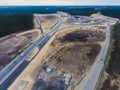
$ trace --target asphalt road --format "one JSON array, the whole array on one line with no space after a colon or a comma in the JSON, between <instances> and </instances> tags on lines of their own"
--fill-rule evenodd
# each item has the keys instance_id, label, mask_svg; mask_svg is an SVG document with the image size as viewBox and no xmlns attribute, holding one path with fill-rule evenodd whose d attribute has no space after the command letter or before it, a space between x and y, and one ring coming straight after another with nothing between
<instances>
[{"instance_id":1,"label":"asphalt road","mask_svg":"<svg viewBox=\"0 0 120 90\"><path fill-rule=\"evenodd\" d=\"M15 59L4 68L0 73L0 90L6 90L15 79L16 76L16 79L18 75L21 73L28 64L24 64L26 65L22 64L25 62L25 58L29 55L36 46L38 46L40 50L43 48L43 47L47 42L57 31L57 30L61 24L63 20L65 17L61 17L59 21L53 26L55 27L53 27L49 30L47 31L49 32L44 33L39 39L30 46L23 52ZM20 67L25 67L21 69L17 69L19 68L22 68ZM11 77L11 75L14 76L14 77ZM17 73L16 71L17 70Z\"/></svg>"},{"instance_id":2,"label":"asphalt road","mask_svg":"<svg viewBox=\"0 0 120 90\"><path fill-rule=\"evenodd\" d=\"M104 64L104 61L106 57L108 49L109 49L110 39L110 32L111 34L110 30L110 26L111 25L107 24L107 29L105 30L106 34L106 38L104 44L104 46L103 46L101 51L93 65L89 72L87 73L85 77L81 82L76 88L75 90L94 90L95 88L95 86L99 77L101 71Z\"/></svg>"},{"instance_id":3,"label":"asphalt road","mask_svg":"<svg viewBox=\"0 0 120 90\"><path fill-rule=\"evenodd\" d=\"M43 30L41 23L41 16L36 16L37 22L39 26L39 28L41 32L42 35L44 33Z\"/></svg>"}]
</instances>

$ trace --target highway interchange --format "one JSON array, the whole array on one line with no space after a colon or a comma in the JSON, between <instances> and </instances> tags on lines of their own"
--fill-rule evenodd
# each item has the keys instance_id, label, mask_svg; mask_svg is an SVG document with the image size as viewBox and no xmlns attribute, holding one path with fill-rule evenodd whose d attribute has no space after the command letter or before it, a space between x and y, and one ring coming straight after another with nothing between
<instances>
[{"instance_id":1,"label":"highway interchange","mask_svg":"<svg viewBox=\"0 0 120 90\"><path fill-rule=\"evenodd\" d=\"M39 52L42 48L47 42L58 30L59 26L60 26L67 15L65 13L61 13L60 11L61 17L54 26L49 29L46 33L44 33L43 32L40 20L40 16L37 16L36 14L37 22L38 23L40 27L39 28L42 34L41 37L30 46L16 58L3 69L0 73L0 90L6 90L1 88L3 87L5 87L1 84L6 83L7 83L8 79L9 81L8 77L9 78L11 74L15 73L14 71L20 67L23 62L24 62L26 57L32 52L35 47L39 47ZM110 40L111 31L110 30L110 26L108 22L106 25L106 28L107 26L106 30L102 31L106 33L106 38L104 42L104 44L102 48L93 65L90 70L86 75L85 77L81 82L75 89L76 90L94 90L101 71L103 67L105 58L106 58L107 53L109 48Z\"/></svg>"}]
</instances>

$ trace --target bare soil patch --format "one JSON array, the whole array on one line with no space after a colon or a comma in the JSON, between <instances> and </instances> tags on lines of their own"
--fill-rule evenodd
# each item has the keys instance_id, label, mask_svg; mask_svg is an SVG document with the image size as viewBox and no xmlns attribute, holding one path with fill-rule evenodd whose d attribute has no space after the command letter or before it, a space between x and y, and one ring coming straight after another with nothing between
<instances>
[{"instance_id":1,"label":"bare soil patch","mask_svg":"<svg viewBox=\"0 0 120 90\"><path fill-rule=\"evenodd\" d=\"M10 38L7 38L3 37L4 40L1 40L0 43L0 70L3 68L9 63L17 56L26 48L38 37L38 32L34 31L36 32L34 32L30 33L32 32L27 33L23 34L25 33L21 34L12 36L14 35L12 35L6 36L8 37Z\"/></svg>"},{"instance_id":2,"label":"bare soil patch","mask_svg":"<svg viewBox=\"0 0 120 90\"><path fill-rule=\"evenodd\" d=\"M41 24L44 31L45 32L51 28L60 18L60 16L56 14L52 14L54 15L49 15L41 16Z\"/></svg>"},{"instance_id":3,"label":"bare soil patch","mask_svg":"<svg viewBox=\"0 0 120 90\"><path fill-rule=\"evenodd\" d=\"M32 89L35 90L39 88L39 90L67 90L68 88L72 88L80 83L80 82L91 67L96 58L99 53L101 49L101 47L98 42L103 42L105 38L104 34L97 32L93 31L89 31L85 30L86 31L80 30L76 30L74 31L66 34L62 34L57 37L56 38L51 44L51 46L44 58L43 63L40 67L40 70L35 84L34 84ZM97 38L93 40L92 38ZM91 36L91 40L90 38Z\"/></svg>"}]
</instances>

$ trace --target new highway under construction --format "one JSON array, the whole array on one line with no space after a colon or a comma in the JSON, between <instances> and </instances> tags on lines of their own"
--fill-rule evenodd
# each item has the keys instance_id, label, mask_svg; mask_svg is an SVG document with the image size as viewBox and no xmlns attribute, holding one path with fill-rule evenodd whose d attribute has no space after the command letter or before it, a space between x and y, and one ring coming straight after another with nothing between
<instances>
[{"instance_id":1,"label":"new highway under construction","mask_svg":"<svg viewBox=\"0 0 120 90\"><path fill-rule=\"evenodd\" d=\"M78 16L80 17L76 18L73 16L63 12L57 12L57 14L34 14L34 18L35 28L39 29L39 33L41 33L40 37L27 48L21 55L16 58L6 67L1 71L0 75L0 79L1 89L3 90L6 88L2 87L6 84L7 84L6 80L9 80L11 74L15 73L14 71L19 68L22 63L26 61L29 63L26 66L11 84L8 85L8 90L94 90L101 71L104 64L104 61L106 57L110 42L111 28L112 27L117 23L118 19L113 18L109 17L99 14L94 14L90 16ZM32 58L28 59L25 58L30 55L30 54L33 50L37 50L35 54ZM6 70L10 70L7 73ZM37 47L39 49L34 49ZM50 23L51 20L51 25Z\"/></svg>"}]
</instances>

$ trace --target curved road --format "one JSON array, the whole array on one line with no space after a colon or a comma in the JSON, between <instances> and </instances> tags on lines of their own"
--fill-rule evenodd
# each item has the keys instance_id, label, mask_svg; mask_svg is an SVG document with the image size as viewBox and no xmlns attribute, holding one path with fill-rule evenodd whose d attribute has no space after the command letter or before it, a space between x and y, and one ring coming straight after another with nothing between
<instances>
[{"instance_id":1,"label":"curved road","mask_svg":"<svg viewBox=\"0 0 120 90\"><path fill-rule=\"evenodd\" d=\"M107 25L107 29L105 30L106 34L106 38L104 44L104 46L103 46L101 51L93 65L89 72L88 72L84 78L81 82L75 89L76 90L94 90L95 88L95 86L99 77L99 76L104 64L104 61L106 57L109 47L110 41L110 36L111 32L110 31L110 26L108 22Z\"/></svg>"}]
</instances>

